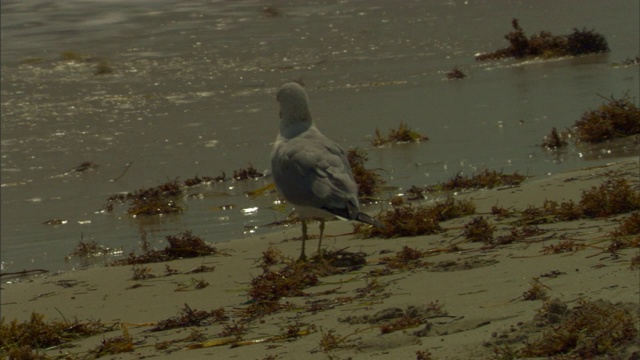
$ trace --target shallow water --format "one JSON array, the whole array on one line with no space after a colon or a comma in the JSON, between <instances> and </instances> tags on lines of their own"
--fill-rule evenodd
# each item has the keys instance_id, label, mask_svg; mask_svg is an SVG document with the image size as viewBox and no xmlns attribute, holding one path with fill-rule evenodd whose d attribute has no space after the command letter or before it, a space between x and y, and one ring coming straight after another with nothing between
<instances>
[{"instance_id":1,"label":"shallow water","mask_svg":"<svg viewBox=\"0 0 640 360\"><path fill-rule=\"evenodd\" d=\"M638 102L639 66L622 67L613 65L639 54L639 2L625 1L501 1L418 1L397 3L389 1L326 1L295 5L275 0L271 5L281 13L271 17L261 1L91 1L1 1L1 200L1 251L2 271L43 268L53 271L80 267L78 260L62 261L82 239L129 252L138 249L142 232L156 247L164 247L164 236L189 230L211 242L225 241L270 230L260 226L287 216L273 209L274 194L251 200L243 194L267 184L270 180L222 183L190 189L196 196L179 200L186 209L181 215L137 219L126 216L126 206L116 207L113 213L100 212L110 195L155 186L172 179L228 174L252 164L260 171L268 170L269 152L277 130L276 88L284 81L301 77L308 88L314 120L323 132L346 147L359 147L368 150L370 168L380 168L389 185L400 188L441 182L461 171L467 174L486 168L537 176L600 164L639 153L634 138L595 146L572 146L560 152L550 152L538 146L553 127L568 128L588 109L597 107L609 96L622 97L626 92ZM575 28L593 28L607 37L612 52L601 55L550 60L475 62L474 54L507 46L503 38L515 16L528 35L543 30L565 35ZM429 142L373 149L369 144L374 131L398 127L400 120L429 137ZM457 65L470 77L459 81L445 81L445 73ZM88 160L99 167L82 173L68 171ZM111 74L93 75L102 60L114 70ZM86 58L81 62L62 60L62 52ZM51 218L68 221L58 226L41 224ZM129 163L133 164L121 179L116 179Z\"/></svg>"}]
</instances>

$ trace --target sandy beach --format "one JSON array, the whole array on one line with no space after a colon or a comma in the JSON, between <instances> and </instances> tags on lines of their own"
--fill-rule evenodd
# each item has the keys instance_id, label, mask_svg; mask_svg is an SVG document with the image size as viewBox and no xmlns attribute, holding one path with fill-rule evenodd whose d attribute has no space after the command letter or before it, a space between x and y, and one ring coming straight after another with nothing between
<instances>
[{"instance_id":1,"label":"sandy beach","mask_svg":"<svg viewBox=\"0 0 640 360\"><path fill-rule=\"evenodd\" d=\"M540 208L545 200L579 202L584 191L599 186L610 173L626 179L638 190L639 163L637 158L623 160L607 166L588 168L538 179L528 179L521 186L477 191L454 195L456 199L471 199L476 206L476 214L442 222L443 232L435 235L386 239L363 239L351 235L352 223L337 221L327 222L324 249L366 253L365 266L318 278L318 284L303 289L304 295L279 299L282 309L264 316L246 317L244 310L251 305L249 293L252 280L264 273L259 261L269 247L294 260L300 249L300 224L279 228L269 234L216 244L222 255L142 265L155 277L132 281L133 266L101 266L85 270L17 279L2 278L2 313L5 323L27 321L33 312L45 314L45 321L99 321L113 326L111 331L72 341L60 347L39 351L50 356L65 354L80 357L92 352L107 340L125 336L133 345L129 352L104 356L121 359L159 358L286 359L366 359L370 358L431 359L495 358L539 339L552 326L540 320L553 302L571 309L601 300L615 305L617 309L630 309L637 331L640 296L640 271L637 264L638 248L623 248L614 253L606 251L612 239L611 233L630 213L602 218L536 224L539 234L509 244L489 246L481 242L465 241L464 226L481 215L495 226L497 233L508 232L515 218L492 215L492 207L496 206L521 212L532 206ZM203 321L201 325L152 331L161 321L179 316L187 310L211 311L224 308L225 319ZM413 267L390 268L388 259L405 247L420 250L424 256ZM614 349L613 358L627 359L640 353L637 334L634 340ZM214 267L213 271L194 273L189 272L201 266ZM315 238L308 242L308 250L315 250ZM309 226L310 234L317 235L317 225ZM234 337L233 328L244 330L239 337Z\"/></svg>"}]
</instances>

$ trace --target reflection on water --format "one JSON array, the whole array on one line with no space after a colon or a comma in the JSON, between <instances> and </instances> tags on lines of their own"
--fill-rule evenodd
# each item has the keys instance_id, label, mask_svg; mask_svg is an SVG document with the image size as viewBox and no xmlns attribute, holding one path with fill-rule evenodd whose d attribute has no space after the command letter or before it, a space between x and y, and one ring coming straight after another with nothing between
<instances>
[{"instance_id":1,"label":"reflection on water","mask_svg":"<svg viewBox=\"0 0 640 360\"><path fill-rule=\"evenodd\" d=\"M108 196L158 185L169 180L228 174L251 164L260 171L268 170L269 152L277 131L276 89L286 80L301 78L308 88L314 119L323 132L346 147L367 148L370 168L380 168L389 185L401 188L440 182L458 173L487 168L540 176L638 154L638 141L631 139L594 146L571 147L562 152L549 152L538 146L552 127L567 128L586 110L603 102L596 94L639 97L638 67L615 67L610 64L638 55L637 2L566 1L561 3L431 2L346 1L279 5L277 13L264 13L262 1L237 2L109 1L0 2L2 31L1 126L2 264L4 272L40 267L52 270L76 267L77 259L66 265L62 259L83 239L127 252L138 249L142 234L155 246L164 247L164 236L188 230L214 243L270 230L260 226L284 218L291 209L276 207L273 193L253 199L244 194L269 184L269 179L199 185L178 201L186 210L180 215L144 218L126 216L126 206L116 206L113 212L103 211ZM529 34L543 30L566 34L573 28L594 28L608 38L611 54L566 59L476 63L473 54L505 46L503 38L514 16ZM376 129L396 128L400 120L431 139L426 143L371 149L370 141ZM445 81L446 73L456 65L469 76L461 81ZM85 161L98 165L84 171L70 171ZM109 66L114 72L96 76L98 66ZM42 223L55 219L67 221L54 226ZM606 10L607 17L592 16Z\"/></svg>"}]
</instances>

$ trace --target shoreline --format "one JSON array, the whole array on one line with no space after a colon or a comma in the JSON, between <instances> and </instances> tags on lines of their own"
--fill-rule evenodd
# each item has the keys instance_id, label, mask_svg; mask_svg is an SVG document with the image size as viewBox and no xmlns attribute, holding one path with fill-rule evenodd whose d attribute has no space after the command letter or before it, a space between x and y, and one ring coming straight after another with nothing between
<instances>
[{"instance_id":1,"label":"shoreline","mask_svg":"<svg viewBox=\"0 0 640 360\"><path fill-rule=\"evenodd\" d=\"M609 234L629 213L603 218L556 222L538 225L544 232L525 241L491 247L464 241L463 229L475 216L487 217L502 232L509 228L509 220L498 220L490 214L493 205L523 211L530 206L540 207L545 200L578 201L583 191L599 185L607 172L614 171L637 186L639 167L637 159L623 159L610 165L585 168L525 182L517 187L475 191L456 195L455 199L471 199L476 206L476 214L443 222L444 233L416 237L359 239L347 234L353 230L350 222L327 221L325 249L366 253L366 264L360 269L319 278L319 284L303 289L305 295L279 299L289 307L254 319L242 318L240 310L248 307L250 282L264 272L257 263L271 245L286 257L295 258L299 251L299 225L279 228L269 233L213 244L227 256L212 256L141 265L156 277L132 281L132 266L104 266L55 274L48 274L2 283L2 314L6 323L27 321L33 312L44 314L46 321L97 320L118 326L109 332L72 341L74 347L45 350L50 357L62 353L85 354L100 345L103 340L128 334L133 341L133 351L109 356L119 358L205 356L250 359L275 358L280 359L299 358L300 354L313 358L416 358L417 352L430 353L433 359L492 358L495 348L520 347L524 340L532 341L541 336L541 330L529 326L546 302L557 299L572 309L582 301L605 300L614 304L640 305L640 271L630 269L632 258L639 256L637 248L620 249L613 255L602 250L608 243ZM179 315L185 307L205 311L223 308L228 317L225 321L155 332L149 331L160 322ZM372 275L385 269L386 259L405 246L424 251L423 266ZM381 333L381 326L397 319L387 313L408 314L410 307L424 311L415 325L386 333ZM244 343L220 337L233 324L245 326ZM573 251L545 254L545 250L569 239L582 246ZM627 356L640 351L637 341L618 349ZM547 295L526 301L523 295L535 288ZM189 273L200 266L215 267L212 272ZM198 341L181 340L191 333L200 333ZM330 349L321 345L332 338L336 346ZM292 325L296 326L295 334L283 337ZM208 285L198 289L194 284L205 281ZM309 227L312 236L317 234L317 226ZM447 251L454 243L459 248L455 251ZM523 338L511 341L514 334Z\"/></svg>"}]
</instances>

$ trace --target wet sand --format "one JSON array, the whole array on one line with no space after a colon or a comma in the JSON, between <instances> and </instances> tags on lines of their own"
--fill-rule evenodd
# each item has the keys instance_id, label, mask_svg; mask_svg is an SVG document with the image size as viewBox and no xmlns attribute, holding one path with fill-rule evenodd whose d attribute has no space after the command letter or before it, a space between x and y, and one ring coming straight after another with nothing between
<instances>
[{"instance_id":1,"label":"wet sand","mask_svg":"<svg viewBox=\"0 0 640 360\"><path fill-rule=\"evenodd\" d=\"M582 169L541 179L529 179L519 187L477 191L456 196L472 198L477 207L476 215L447 221L441 224L446 230L443 234L393 239L361 239L345 234L353 231L350 222L328 221L323 244L330 250L365 251L367 264L358 270L321 278L319 285L304 289L306 296L281 299L280 303L291 302L292 308L246 322L245 340L262 339L287 333L289 325L298 324L300 337L270 340L234 347L229 344L189 350L190 345L218 342L224 323L151 332L158 321L179 315L185 303L192 309L211 311L223 307L230 318L227 325L239 320L236 310L246 308L251 280L262 273L256 262L270 245L295 259L299 251L300 225L281 228L267 235L215 244L229 256L214 256L146 265L157 277L145 280L132 280L132 266L112 266L23 279L2 279L2 315L6 320L26 321L33 312L45 314L47 320L99 320L104 323L116 323L125 326L135 345L133 352L105 358L200 358L211 356L228 359L298 359L302 356L313 359L416 358L416 351L429 351L433 359L491 358L494 347L508 344L517 349L527 338L530 342L539 337L541 329L530 325L545 300L525 300L522 295L531 289L536 277L549 299L558 299L572 308L582 299L592 301L600 299L638 308L640 296L640 271L630 268L631 260L639 255L637 248L619 250L615 256L602 250L610 243L609 233L629 214L594 220L581 220L538 225L545 233L510 244L491 248L464 241L463 228L474 217L481 215L493 222L499 230L508 228L509 219L499 221L490 214L492 205L523 211L530 206L541 207L545 199L559 201L579 201L583 191L599 185L607 172L614 170L637 185L639 170L638 159L628 159L606 166ZM407 270L394 270L387 274L374 277L371 272L386 268L381 259L401 250L404 245L431 252L424 259L430 266ZM406 313L410 306L440 308L439 312L425 313L422 323L415 327L382 334L379 325L394 318L391 314ZM105 339L123 335L122 326L112 331L73 342L71 348L47 350L47 354L80 353L95 349ZM582 250L545 255L541 250L569 239L585 246ZM328 333L344 339L335 350L323 350L319 344ZM200 342L176 341L159 350L157 344L187 338L195 329L202 334ZM640 350L637 343L619 351L622 359ZM216 267L212 272L192 274L186 272L203 265ZM210 285L197 290L192 282L202 280ZM165 276L166 265L178 271L175 275ZM458 243L458 252L439 251ZM514 334L524 337L509 343ZM311 224L310 231L314 235L318 228ZM308 249L314 249L315 242L312 238Z\"/></svg>"}]
</instances>

